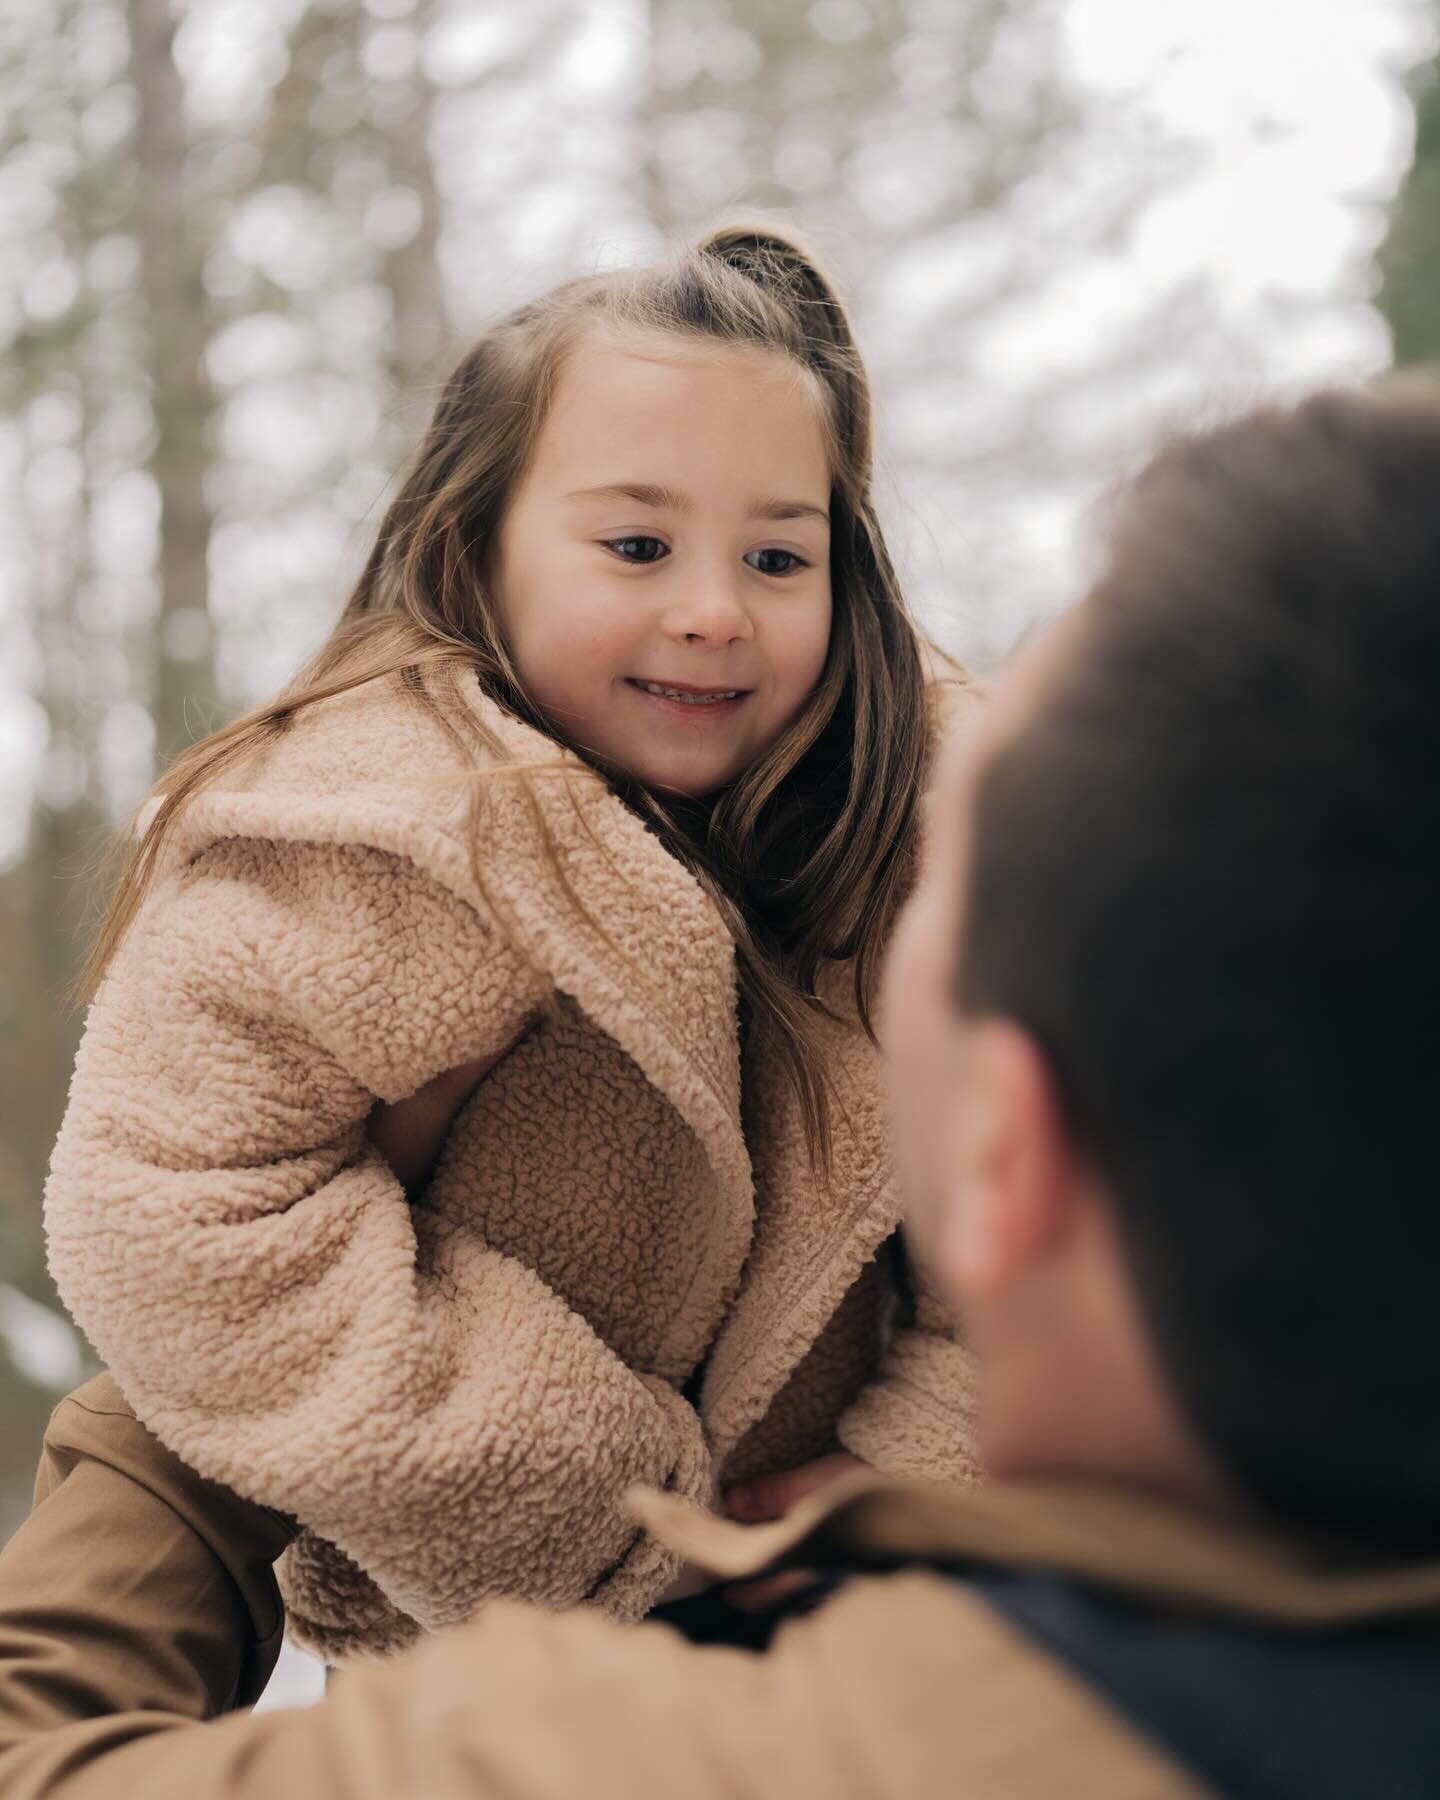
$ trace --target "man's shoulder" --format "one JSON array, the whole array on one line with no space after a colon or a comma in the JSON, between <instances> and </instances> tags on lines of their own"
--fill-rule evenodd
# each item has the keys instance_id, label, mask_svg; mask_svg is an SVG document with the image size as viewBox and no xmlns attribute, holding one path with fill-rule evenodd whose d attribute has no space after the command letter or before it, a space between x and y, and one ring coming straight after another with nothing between
<instances>
[{"instance_id":1,"label":"man's shoulder","mask_svg":"<svg viewBox=\"0 0 1440 1800\"><path fill-rule=\"evenodd\" d=\"M958 1794L1013 1800L1057 1793L1086 1800L1194 1800L1204 1792L1091 1691L943 1572L913 1567L848 1578L818 1606L786 1618L764 1650L694 1643L664 1623L623 1626L585 1607L557 1617L511 1602L494 1603L460 1633L419 1647L389 1682L384 1671L346 1673L352 1700L370 1710L400 1704L400 1693L441 1695L458 1679L483 1682L488 1707L468 1727L492 1766L528 1793L586 1792L604 1800L685 1792L697 1796L784 1793L792 1800L825 1800L842 1791L887 1800ZM556 1715L566 1718L564 1734L548 1729Z\"/></svg>"},{"instance_id":2,"label":"man's shoulder","mask_svg":"<svg viewBox=\"0 0 1440 1800\"><path fill-rule=\"evenodd\" d=\"M983 1793L998 1800L1052 1792L1115 1799L1178 1800L1206 1792L1082 1678L1011 1624L987 1598L947 1571L913 1566L849 1580L816 1612L781 1629L770 1653L781 1687L808 1692L811 1712L857 1756L883 1755L891 1773L877 1794Z\"/></svg>"}]
</instances>

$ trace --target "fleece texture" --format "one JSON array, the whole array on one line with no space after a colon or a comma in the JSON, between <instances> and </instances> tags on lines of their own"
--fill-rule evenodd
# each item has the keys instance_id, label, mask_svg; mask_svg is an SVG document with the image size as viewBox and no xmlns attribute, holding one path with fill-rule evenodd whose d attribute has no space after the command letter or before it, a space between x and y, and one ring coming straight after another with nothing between
<instances>
[{"instance_id":1,"label":"fleece texture","mask_svg":"<svg viewBox=\"0 0 1440 1800\"><path fill-rule=\"evenodd\" d=\"M500 747L477 767L473 750L396 686L382 680L306 709L280 739L189 802L171 830L157 879L91 1007L46 1191L49 1260L61 1294L143 1421L194 1469L301 1524L282 1569L293 1637L333 1661L394 1650L506 1593L558 1608L593 1599L623 1619L642 1616L675 1574L678 1557L628 1517L620 1497L636 1481L712 1506L723 1483L846 1446L881 1467L955 1481L969 1476L971 1364L944 1310L895 1280L898 1214L877 1051L850 1016L823 1027L838 1098L833 1177L816 1178L790 1089L761 1051L741 1058L732 939L703 888L587 766L494 706L467 675L455 697ZM412 1203L365 1133L371 1109L512 1045L458 1116L428 1188ZM847 1016L845 970L835 968L830 997ZM547 770L521 782L508 763Z\"/></svg>"}]
</instances>

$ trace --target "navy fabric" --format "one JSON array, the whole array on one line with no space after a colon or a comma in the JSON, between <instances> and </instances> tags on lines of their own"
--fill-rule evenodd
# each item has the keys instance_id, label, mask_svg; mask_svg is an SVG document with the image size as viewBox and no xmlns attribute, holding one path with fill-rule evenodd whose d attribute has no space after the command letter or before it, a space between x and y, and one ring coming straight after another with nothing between
<instances>
[{"instance_id":1,"label":"navy fabric","mask_svg":"<svg viewBox=\"0 0 1440 1800\"><path fill-rule=\"evenodd\" d=\"M1440 1800L1440 1630L1434 1622L1399 1621L1325 1633L1279 1630L1145 1607L1069 1579L1030 1573L968 1570L954 1578L1105 1697L1115 1709L1201 1781L1232 1800Z\"/></svg>"},{"instance_id":2,"label":"navy fabric","mask_svg":"<svg viewBox=\"0 0 1440 1800\"><path fill-rule=\"evenodd\" d=\"M647 1620L668 1625L696 1645L720 1645L759 1652L767 1651L781 1623L814 1611L847 1579L843 1576L813 1576L805 1588L764 1611L745 1610L730 1604L728 1584L715 1586L689 1598L655 1606L647 1616Z\"/></svg>"}]
</instances>

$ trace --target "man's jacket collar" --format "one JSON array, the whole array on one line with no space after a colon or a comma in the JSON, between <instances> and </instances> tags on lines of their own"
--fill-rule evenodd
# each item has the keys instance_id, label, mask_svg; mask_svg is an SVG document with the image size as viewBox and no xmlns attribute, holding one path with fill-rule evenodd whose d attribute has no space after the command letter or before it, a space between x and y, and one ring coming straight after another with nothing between
<instances>
[{"instance_id":1,"label":"man's jacket collar","mask_svg":"<svg viewBox=\"0 0 1440 1800\"><path fill-rule=\"evenodd\" d=\"M684 1501L646 1489L631 1490L631 1510L659 1538L723 1580L741 1579L774 1567L881 1569L919 1562L952 1567L975 1564L1044 1570L1187 1611L1240 1617L1282 1628L1338 1628L1384 1618L1440 1614L1440 1559L1384 1562L1323 1554L1259 1527L1222 1523L1143 1494L1079 1482L991 1482L964 1492L858 1474L803 1502L781 1521L745 1527L699 1511Z\"/></svg>"}]
</instances>

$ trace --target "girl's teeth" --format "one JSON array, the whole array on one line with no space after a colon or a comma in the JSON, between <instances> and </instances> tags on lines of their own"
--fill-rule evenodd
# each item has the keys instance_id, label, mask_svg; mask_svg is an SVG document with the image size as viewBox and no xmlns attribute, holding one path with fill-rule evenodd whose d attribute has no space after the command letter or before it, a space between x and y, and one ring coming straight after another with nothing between
<instances>
[{"instance_id":1,"label":"girl's teeth","mask_svg":"<svg viewBox=\"0 0 1440 1800\"><path fill-rule=\"evenodd\" d=\"M697 695L685 693L646 682L636 683L642 690L658 696L678 700L688 704L707 705L738 697L739 689L710 695Z\"/></svg>"}]
</instances>

